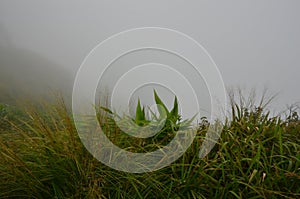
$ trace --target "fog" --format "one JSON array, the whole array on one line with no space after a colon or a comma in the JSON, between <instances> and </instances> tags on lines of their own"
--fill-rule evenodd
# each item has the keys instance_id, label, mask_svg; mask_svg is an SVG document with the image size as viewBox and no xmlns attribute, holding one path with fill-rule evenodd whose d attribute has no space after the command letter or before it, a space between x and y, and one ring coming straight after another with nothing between
<instances>
[{"instance_id":1,"label":"fog","mask_svg":"<svg viewBox=\"0 0 300 199\"><path fill-rule=\"evenodd\" d=\"M180 31L192 37L206 49L217 65L227 87L236 86L261 90L266 87L273 93L279 93L273 104L273 110L282 110L286 105L300 101L299 86L300 63L299 59L300 45L300 11L300 1L295 0L281 1L277 0L271 1L248 0L244 1L166 1L139 1L135 0L127 1L35 1L31 0L25 1L1 0L0 5L0 83L1 95L0 100L9 103L12 98L21 98L25 95L41 96L47 89L61 90L65 96L70 96L75 75L87 54L99 43L114 34L132 28L152 26L168 28Z\"/></svg>"},{"instance_id":2,"label":"fog","mask_svg":"<svg viewBox=\"0 0 300 199\"><path fill-rule=\"evenodd\" d=\"M14 46L0 46L0 62L1 66L0 81L0 101L9 104L17 104L21 100L35 100L35 101L47 99L53 97L62 95L66 100L70 100L72 84L72 77L69 70L68 71L63 67L35 52L33 52L27 49L18 48Z\"/></svg>"}]
</instances>

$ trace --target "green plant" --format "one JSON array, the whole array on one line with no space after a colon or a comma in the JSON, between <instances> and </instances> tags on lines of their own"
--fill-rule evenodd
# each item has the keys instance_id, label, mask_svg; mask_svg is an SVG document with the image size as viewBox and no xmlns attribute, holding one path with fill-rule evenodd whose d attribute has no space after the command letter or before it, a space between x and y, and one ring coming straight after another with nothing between
<instances>
[{"instance_id":1,"label":"green plant","mask_svg":"<svg viewBox=\"0 0 300 199\"><path fill-rule=\"evenodd\" d=\"M261 114L256 113L256 108L246 110L240 106L235 106L235 119L231 119L234 113L228 117L219 140L213 149L205 158L199 159L198 153L206 133L208 122L203 117L203 125L199 130L193 143L183 156L169 166L157 171L141 174L135 174L122 172L111 169L95 159L84 147L79 138L73 123L72 118L64 104L60 100L58 104L45 103L39 106L25 105L21 107L23 111L22 121L19 120L19 114L8 108L6 113L12 115L9 122L12 126L4 133L0 133L0 198L275 198L300 198L300 140L299 136L300 128L299 122L292 121L278 117L272 118L264 109L258 110ZM110 115L113 113L105 111L100 112L101 125L112 134L111 139L114 143L121 145L128 143L128 146L137 145L141 152L145 152L145 147L138 142L144 139L130 140L124 135L120 136L120 131L112 120L103 113ZM24 125L19 125L21 121Z\"/></svg>"},{"instance_id":2,"label":"green plant","mask_svg":"<svg viewBox=\"0 0 300 199\"><path fill-rule=\"evenodd\" d=\"M140 99L138 99L138 103L136 109L136 115L134 121L137 125L142 126L144 126L150 123L150 121L146 119L145 110L144 105L142 109L140 102Z\"/></svg>"},{"instance_id":3,"label":"green plant","mask_svg":"<svg viewBox=\"0 0 300 199\"><path fill-rule=\"evenodd\" d=\"M168 109L161 99L160 98L155 90L154 91L154 99L156 103L159 114L159 116L157 116L149 107L149 110L151 114L150 119L147 119L145 111L145 107L141 105L140 99L138 99L135 118L130 119L139 126L145 126L149 124L153 125L154 126L160 126L160 124L164 123L164 124L158 134L163 133L168 133L175 132L179 130L179 128L186 128L190 127L191 124L196 116L196 115L190 119L188 119L181 121L181 116L179 115L178 108L179 108L178 103L177 97L175 96L174 100L173 107L170 112ZM123 118L118 115L106 107L101 107L102 109L103 110L115 116L120 119ZM127 119L131 117L127 116L123 116L123 117Z\"/></svg>"}]
</instances>

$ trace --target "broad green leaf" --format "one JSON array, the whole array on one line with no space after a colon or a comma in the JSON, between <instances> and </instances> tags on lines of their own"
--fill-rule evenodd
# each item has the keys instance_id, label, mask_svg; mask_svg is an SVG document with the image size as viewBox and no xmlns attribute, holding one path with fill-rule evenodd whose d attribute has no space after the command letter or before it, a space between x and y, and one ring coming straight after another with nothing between
<instances>
[{"instance_id":1,"label":"broad green leaf","mask_svg":"<svg viewBox=\"0 0 300 199\"><path fill-rule=\"evenodd\" d=\"M144 111L144 107L142 110L140 103L140 99L138 99L138 102L136 110L136 116L135 121L137 124L141 124L141 122L145 120L145 116L144 113L145 115Z\"/></svg>"},{"instance_id":2,"label":"broad green leaf","mask_svg":"<svg viewBox=\"0 0 300 199\"><path fill-rule=\"evenodd\" d=\"M154 88L154 96L156 104L160 105L161 106L157 106L159 112L161 116L166 115L164 114L169 115L169 112L166 106L165 105L159 97L156 92Z\"/></svg>"},{"instance_id":3,"label":"broad green leaf","mask_svg":"<svg viewBox=\"0 0 300 199\"><path fill-rule=\"evenodd\" d=\"M176 96L175 96L173 108L170 113L170 117L172 118L170 118L173 123L176 123L179 118L178 111L178 101Z\"/></svg>"}]
</instances>

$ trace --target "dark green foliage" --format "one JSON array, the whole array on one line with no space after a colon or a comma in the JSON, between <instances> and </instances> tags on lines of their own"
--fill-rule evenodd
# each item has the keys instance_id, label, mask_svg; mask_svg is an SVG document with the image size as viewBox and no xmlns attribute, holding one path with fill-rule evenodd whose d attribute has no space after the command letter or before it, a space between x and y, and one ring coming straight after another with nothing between
<instances>
[{"instance_id":1,"label":"dark green foliage","mask_svg":"<svg viewBox=\"0 0 300 199\"><path fill-rule=\"evenodd\" d=\"M189 120L185 120L181 122L181 116L179 115L178 108L178 101L176 96L175 95L173 107L171 111L169 111L165 104L163 102L160 98L155 90L154 91L154 99L157 105L158 113L159 111L159 116L155 115L150 109L151 115L150 121L146 118L145 109L144 105L142 108L140 100L138 98L138 103L136 109L136 114L134 119L132 119L136 124L140 126L144 126L148 124L152 121L155 121L156 123L163 122L165 123L163 127L160 132L161 133L171 133L177 131L180 127L184 128L189 127L192 121L194 120L195 116ZM110 110L109 108L105 107L100 107L105 111L109 113L109 114L117 116L119 118L121 118L121 116L117 115Z\"/></svg>"},{"instance_id":2,"label":"dark green foliage","mask_svg":"<svg viewBox=\"0 0 300 199\"><path fill-rule=\"evenodd\" d=\"M138 100L137 109L136 107L136 112L135 123L140 126L144 126L147 122L148 124L148 121L146 119L144 107L142 108L141 109L140 100Z\"/></svg>"}]
</instances>

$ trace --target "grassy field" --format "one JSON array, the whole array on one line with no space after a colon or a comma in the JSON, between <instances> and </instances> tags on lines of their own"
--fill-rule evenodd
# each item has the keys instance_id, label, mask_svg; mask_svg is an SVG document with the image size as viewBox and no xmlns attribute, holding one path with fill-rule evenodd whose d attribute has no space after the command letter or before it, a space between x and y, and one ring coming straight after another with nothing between
<instances>
[{"instance_id":1,"label":"grassy field","mask_svg":"<svg viewBox=\"0 0 300 199\"><path fill-rule=\"evenodd\" d=\"M198 153L209 124L204 119L198 125L196 138L186 153L174 163L158 171L140 174L133 174L114 170L104 165L92 157L80 141L71 116L62 100L58 100L57 103L42 103L38 105L27 104L17 108L1 104L0 111L0 198L300 198L300 125L297 111L293 111L286 117L271 117L267 111L260 104L247 107L232 101L231 114L227 118L220 139L211 152L205 158L199 159ZM102 127L112 134L120 131L109 118L104 119L99 116ZM111 136L112 141L122 146L126 146L126 139L121 139L117 136ZM137 147L146 147L140 145L140 140L130 141ZM171 136L175 132L170 132Z\"/></svg>"}]
</instances>

